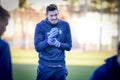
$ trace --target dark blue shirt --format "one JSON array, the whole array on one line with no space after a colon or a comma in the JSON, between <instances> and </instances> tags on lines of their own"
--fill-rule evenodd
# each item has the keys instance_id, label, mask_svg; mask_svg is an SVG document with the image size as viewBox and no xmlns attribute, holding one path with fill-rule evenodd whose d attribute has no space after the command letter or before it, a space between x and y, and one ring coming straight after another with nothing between
<instances>
[{"instance_id":1,"label":"dark blue shirt","mask_svg":"<svg viewBox=\"0 0 120 80\"><path fill-rule=\"evenodd\" d=\"M65 63L65 50L69 51L70 49L71 51L72 44L71 33L69 25L67 22L59 19L57 24L56 25L52 25L48 20L47 17L46 19L37 24L36 26L34 38L34 43L36 51L39 53L39 60L40 58L39 62L40 64L48 66L51 65L63 65L64 67ZM52 28L56 28L55 27L59 29L59 35L57 36L57 40L61 42L61 44L59 48L54 47L50 46L47 42L48 35L47 34Z\"/></svg>"},{"instance_id":2,"label":"dark blue shirt","mask_svg":"<svg viewBox=\"0 0 120 80\"><path fill-rule=\"evenodd\" d=\"M12 80L12 69L11 60L10 51L8 43L3 40L0 39L0 80Z\"/></svg>"},{"instance_id":3,"label":"dark blue shirt","mask_svg":"<svg viewBox=\"0 0 120 80\"><path fill-rule=\"evenodd\" d=\"M90 80L120 80L120 66L117 61L117 56L112 56L114 57L109 58L105 61L106 63L97 68L94 72L90 78Z\"/></svg>"}]
</instances>

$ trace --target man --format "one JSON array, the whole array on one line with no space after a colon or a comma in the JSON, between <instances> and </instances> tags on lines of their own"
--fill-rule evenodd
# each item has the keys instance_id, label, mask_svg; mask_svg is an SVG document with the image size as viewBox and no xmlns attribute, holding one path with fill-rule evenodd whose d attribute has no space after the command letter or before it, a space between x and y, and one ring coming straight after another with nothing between
<instances>
[{"instance_id":1,"label":"man","mask_svg":"<svg viewBox=\"0 0 120 80\"><path fill-rule=\"evenodd\" d=\"M97 68L94 72L90 78L90 80L120 80L120 41L117 46L117 55L113 56L114 57L109 58L105 61L106 63Z\"/></svg>"},{"instance_id":2,"label":"man","mask_svg":"<svg viewBox=\"0 0 120 80\"><path fill-rule=\"evenodd\" d=\"M57 18L59 13L56 5L54 4L50 4L46 9L46 14L47 18L36 25L35 33L34 38L34 43L36 51L39 53L39 59L38 64L39 62L38 69L37 80L66 80L66 77L68 73L67 70L65 60L65 50L69 51L70 49L71 51L72 44L71 33L69 25L67 22Z\"/></svg>"},{"instance_id":3,"label":"man","mask_svg":"<svg viewBox=\"0 0 120 80\"><path fill-rule=\"evenodd\" d=\"M3 8L2 7L1 5L0 8L0 80L12 80L12 72L11 59L9 46L7 42L1 39L1 37L5 31L6 29L7 23L8 25L8 20L10 16L8 12Z\"/></svg>"}]
</instances>

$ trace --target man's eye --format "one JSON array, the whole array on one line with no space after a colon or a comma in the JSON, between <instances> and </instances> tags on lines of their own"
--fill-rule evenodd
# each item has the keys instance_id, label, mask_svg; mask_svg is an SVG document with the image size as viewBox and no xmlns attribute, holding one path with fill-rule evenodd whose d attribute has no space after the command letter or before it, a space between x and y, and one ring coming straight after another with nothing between
<instances>
[{"instance_id":1,"label":"man's eye","mask_svg":"<svg viewBox=\"0 0 120 80\"><path fill-rule=\"evenodd\" d=\"M57 16L57 14L54 15Z\"/></svg>"}]
</instances>

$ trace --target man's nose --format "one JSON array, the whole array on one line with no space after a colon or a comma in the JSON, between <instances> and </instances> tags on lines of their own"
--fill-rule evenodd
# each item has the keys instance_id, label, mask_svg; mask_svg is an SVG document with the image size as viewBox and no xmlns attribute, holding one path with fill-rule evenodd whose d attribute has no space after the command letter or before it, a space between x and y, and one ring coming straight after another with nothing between
<instances>
[{"instance_id":1,"label":"man's nose","mask_svg":"<svg viewBox=\"0 0 120 80\"><path fill-rule=\"evenodd\" d=\"M56 16L53 16L53 19L56 19Z\"/></svg>"}]
</instances>

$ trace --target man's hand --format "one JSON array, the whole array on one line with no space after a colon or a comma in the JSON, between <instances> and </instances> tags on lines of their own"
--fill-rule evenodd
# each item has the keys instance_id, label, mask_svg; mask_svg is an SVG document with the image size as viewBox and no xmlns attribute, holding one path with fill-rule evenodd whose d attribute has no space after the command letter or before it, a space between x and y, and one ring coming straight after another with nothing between
<instances>
[{"instance_id":1,"label":"man's hand","mask_svg":"<svg viewBox=\"0 0 120 80\"><path fill-rule=\"evenodd\" d=\"M55 44L55 38L50 38L52 37L48 38L47 42L50 46L54 46Z\"/></svg>"},{"instance_id":2,"label":"man's hand","mask_svg":"<svg viewBox=\"0 0 120 80\"><path fill-rule=\"evenodd\" d=\"M54 46L59 48L61 43L55 38L48 38L47 42L50 46Z\"/></svg>"},{"instance_id":3,"label":"man's hand","mask_svg":"<svg viewBox=\"0 0 120 80\"><path fill-rule=\"evenodd\" d=\"M55 45L54 46L59 48L61 44L55 37Z\"/></svg>"},{"instance_id":4,"label":"man's hand","mask_svg":"<svg viewBox=\"0 0 120 80\"><path fill-rule=\"evenodd\" d=\"M52 28L49 34L48 38L55 38L58 34L59 31L58 28Z\"/></svg>"}]
</instances>

